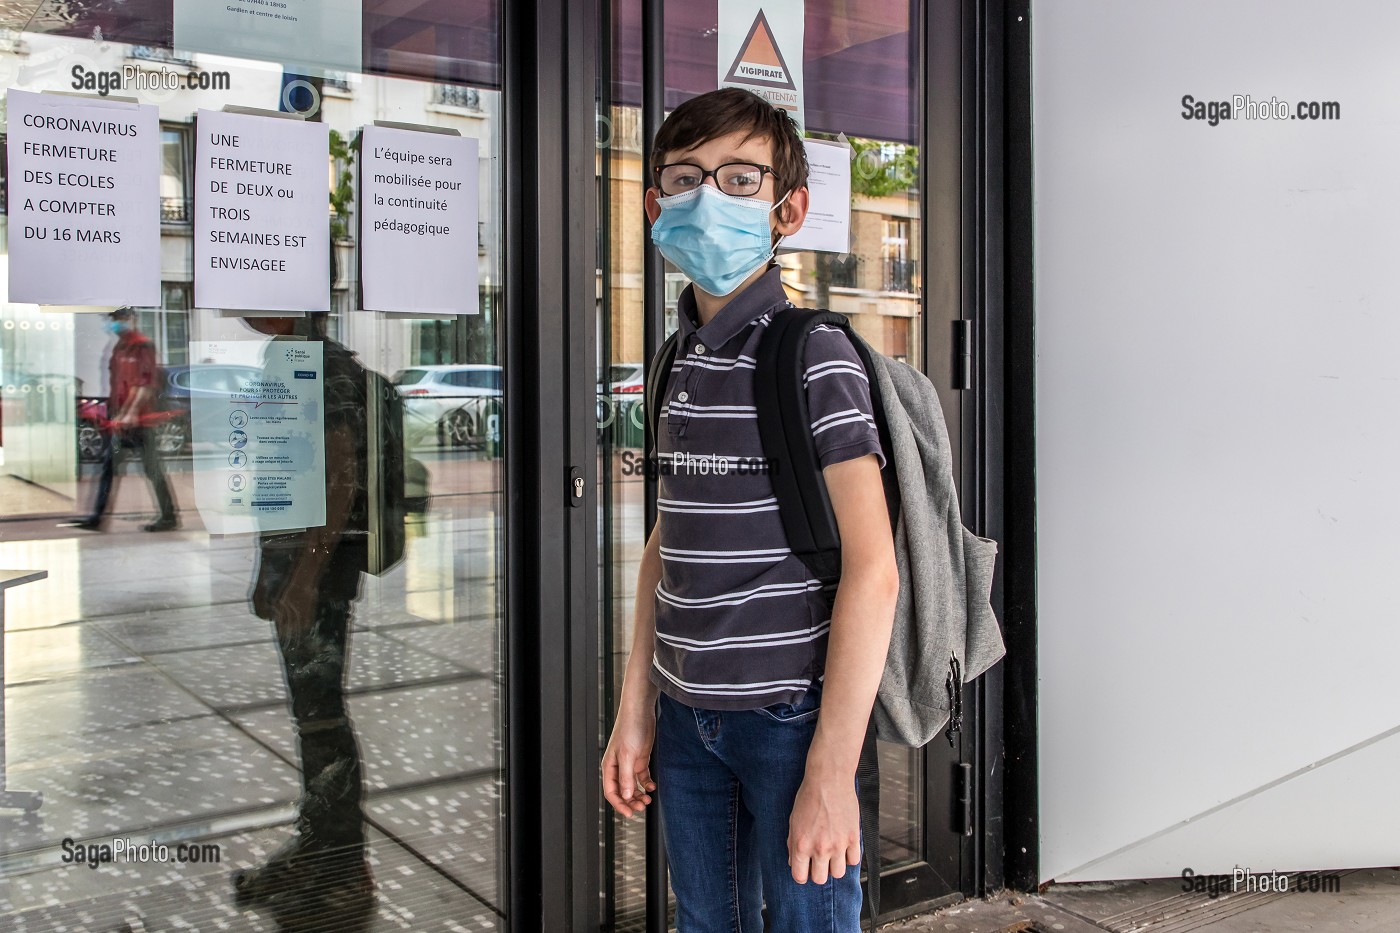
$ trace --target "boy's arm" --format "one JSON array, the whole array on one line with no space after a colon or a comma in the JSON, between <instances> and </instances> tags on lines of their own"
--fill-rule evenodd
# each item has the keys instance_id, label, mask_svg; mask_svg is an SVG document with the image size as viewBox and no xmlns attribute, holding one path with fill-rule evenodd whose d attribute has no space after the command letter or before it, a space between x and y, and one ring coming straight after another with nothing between
<instances>
[{"instance_id":1,"label":"boy's arm","mask_svg":"<svg viewBox=\"0 0 1400 933\"><path fill-rule=\"evenodd\" d=\"M662 566L659 539L660 517L644 548L640 563L634 610L634 625L632 645L625 670L618 711L610 740L602 761L603 795L619 814L630 818L651 802L650 792L656 788L648 767L655 733L654 707L658 690L649 677L655 647L655 590L661 579Z\"/></svg>"},{"instance_id":2,"label":"boy's arm","mask_svg":"<svg viewBox=\"0 0 1400 933\"><path fill-rule=\"evenodd\" d=\"M828 876L841 877L845 866L860 863L859 811L855 793L855 776L870 714L884 669L898 591L898 578L888 513L877 458L868 454L828 466L823 471L842 542L842 569L832 613L820 713L808 755L804 780L790 820L789 853L794 880L824 883Z\"/></svg>"}]
</instances>

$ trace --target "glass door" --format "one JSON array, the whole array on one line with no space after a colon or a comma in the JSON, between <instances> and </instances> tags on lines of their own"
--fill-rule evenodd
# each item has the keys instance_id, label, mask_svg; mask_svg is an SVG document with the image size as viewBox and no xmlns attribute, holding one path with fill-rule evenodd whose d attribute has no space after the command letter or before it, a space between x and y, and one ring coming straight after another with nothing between
<instances>
[{"instance_id":1,"label":"glass door","mask_svg":"<svg viewBox=\"0 0 1400 933\"><path fill-rule=\"evenodd\" d=\"M127 312L0 303L0 570L44 570L48 577L5 592L1 787L15 793L0 806L0 925L7 929L496 930L508 927L505 552L511 534L504 489L513 405L504 342L502 29L496 2L446 4L362 4L348 30L360 52L335 68L298 65L301 53L347 31L327 18L314 33L287 32L283 54L253 55L232 31L224 48L206 35L197 47L171 46L171 3L48 3L18 31L0 31L0 71L7 87L42 93L108 92L158 107L159 138L149 170L158 180L159 302ZM237 108L290 113L328 128L311 171L316 209L329 229L330 310L247 312L195 303L214 201L195 184L209 166L200 114ZM458 252L425 276L470 267L473 299L455 313L435 313L380 300L365 310L363 218L371 185L362 133L380 120L415 138L469 140L471 156L452 175L478 204ZM0 296L7 292L10 250L24 232L0 215ZM272 234L254 207L221 234ZM434 224L433 207L407 206L404 224ZM24 180L7 179L7 216L18 206ZM294 493L272 495L273 474L293 476ZM263 417L292 397L298 414ZM297 513L277 523L261 517L280 509ZM20 135L11 119L0 144Z\"/></svg>"},{"instance_id":2,"label":"glass door","mask_svg":"<svg viewBox=\"0 0 1400 933\"><path fill-rule=\"evenodd\" d=\"M807 137L846 147L851 161L850 244L846 252L798 252L779 255L783 285L794 304L847 313L855 329L880 352L945 378L947 321L959 315L957 280L957 147L926 153L926 79L956 102L957 36L952 37L953 60L930 65L931 51L925 5L904 0L859 4L811 0L781 6L802 22L773 25L750 11L754 31L766 30L796 84ZM648 529L648 491L642 456L642 377L645 364L661 339L676 327L676 300L687 279L668 265L649 281L646 250L651 249L641 201L649 180L647 107L666 113L683 101L716 87L729 61L720 61L722 19L744 4L658 0L613 0L604 6L597 148L599 200L598 323L599 509L603 559L599 567L604 668L600 743L606 743L630 643L638 562ZM881 743L881 840L887 912L930 901L960 891L964 840L953 802L960 750L948 750L941 736L928 753ZM626 821L606 810L603 819L606 921L619 930L660 930L661 852L641 820ZM931 285L923 265L930 213L937 213L939 281ZM927 202L932 190L954 208L952 214ZM955 16L943 16L939 29L957 29ZM956 434L956 411L949 410L950 429ZM798 48L781 48L784 41L801 41ZM739 31L754 40L747 21ZM958 402L951 391L944 408Z\"/></svg>"}]
</instances>

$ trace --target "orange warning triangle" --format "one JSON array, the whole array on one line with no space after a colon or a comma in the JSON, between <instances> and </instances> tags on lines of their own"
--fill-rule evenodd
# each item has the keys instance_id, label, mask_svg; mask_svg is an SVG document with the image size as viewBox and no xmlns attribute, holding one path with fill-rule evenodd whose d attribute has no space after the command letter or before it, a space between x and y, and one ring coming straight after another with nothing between
<instances>
[{"instance_id":1,"label":"orange warning triangle","mask_svg":"<svg viewBox=\"0 0 1400 933\"><path fill-rule=\"evenodd\" d=\"M760 9L725 79L725 83L797 89L764 13Z\"/></svg>"},{"instance_id":2,"label":"orange warning triangle","mask_svg":"<svg viewBox=\"0 0 1400 933\"><path fill-rule=\"evenodd\" d=\"M770 30L765 21L762 28L755 28L751 33L747 45L743 51L743 58L745 62L783 67L783 63L779 55ZM755 27L760 22L756 20Z\"/></svg>"}]
</instances>

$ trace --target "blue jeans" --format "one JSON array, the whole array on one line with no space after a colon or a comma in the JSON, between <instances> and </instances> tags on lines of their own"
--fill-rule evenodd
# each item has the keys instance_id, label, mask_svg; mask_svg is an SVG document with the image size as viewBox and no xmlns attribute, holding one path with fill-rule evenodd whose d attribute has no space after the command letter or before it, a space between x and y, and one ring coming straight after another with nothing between
<instances>
[{"instance_id":1,"label":"blue jeans","mask_svg":"<svg viewBox=\"0 0 1400 933\"><path fill-rule=\"evenodd\" d=\"M843 878L830 878L823 884L794 882L788 860L789 817L804 776L807 752L813 737L820 703L819 688L812 688L796 705L782 704L746 711L713 711L688 707L663 693L658 697L655 754L657 791L670 863L670 879L677 903L678 933L763 933L762 907L766 903L771 933L857 933L862 900L858 867L848 866Z\"/></svg>"}]
</instances>

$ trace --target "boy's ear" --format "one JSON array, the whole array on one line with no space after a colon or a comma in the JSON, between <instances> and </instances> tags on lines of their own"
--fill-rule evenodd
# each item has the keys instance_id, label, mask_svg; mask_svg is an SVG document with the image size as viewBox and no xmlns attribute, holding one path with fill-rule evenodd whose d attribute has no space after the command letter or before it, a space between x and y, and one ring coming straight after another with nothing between
<instances>
[{"instance_id":1,"label":"boy's ear","mask_svg":"<svg viewBox=\"0 0 1400 933\"><path fill-rule=\"evenodd\" d=\"M660 190L653 186L645 190L644 199L644 209L649 223L654 224L660 215L661 207L657 202L660 195Z\"/></svg>"},{"instance_id":2,"label":"boy's ear","mask_svg":"<svg viewBox=\"0 0 1400 933\"><path fill-rule=\"evenodd\" d=\"M809 206L809 190L807 186L803 186L792 191L788 198L774 212L777 221L775 225L776 232L784 236L790 236L796 233L803 225Z\"/></svg>"}]
</instances>

